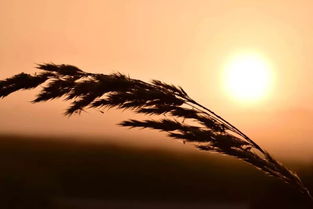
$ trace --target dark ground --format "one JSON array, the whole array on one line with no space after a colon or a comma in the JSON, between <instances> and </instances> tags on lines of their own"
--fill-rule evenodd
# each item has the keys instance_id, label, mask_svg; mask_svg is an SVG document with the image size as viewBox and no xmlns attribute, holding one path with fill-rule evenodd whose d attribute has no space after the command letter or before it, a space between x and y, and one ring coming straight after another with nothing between
<instances>
[{"instance_id":1,"label":"dark ground","mask_svg":"<svg viewBox=\"0 0 313 209\"><path fill-rule=\"evenodd\" d=\"M266 176L251 166L239 161L226 157L221 157L203 152L190 153L156 149L137 149L121 145L69 142L44 138L9 136L1 135L0 140L0 209L52 209L98 209L102 208L117 209L126 209L130 208L143 209L167 209L171 208L190 209L210 208L215 209L272 209L291 209L295 208L299 209L312 208L306 198L291 187L282 183L278 180ZM300 166L289 163L289 167L293 168L302 178L308 187L313 191L313 165Z\"/></svg>"}]
</instances>

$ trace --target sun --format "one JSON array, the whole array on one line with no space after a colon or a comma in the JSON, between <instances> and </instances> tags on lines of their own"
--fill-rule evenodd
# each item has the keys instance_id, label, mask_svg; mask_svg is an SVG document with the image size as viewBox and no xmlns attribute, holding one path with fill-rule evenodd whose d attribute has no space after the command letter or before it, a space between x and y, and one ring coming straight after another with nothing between
<instances>
[{"instance_id":1,"label":"sun","mask_svg":"<svg viewBox=\"0 0 313 209\"><path fill-rule=\"evenodd\" d=\"M224 82L227 92L235 99L243 102L247 102L258 101L265 97L269 91L272 80L271 69L267 61L260 55L251 53L242 54L232 57L228 63L225 68Z\"/></svg>"}]
</instances>

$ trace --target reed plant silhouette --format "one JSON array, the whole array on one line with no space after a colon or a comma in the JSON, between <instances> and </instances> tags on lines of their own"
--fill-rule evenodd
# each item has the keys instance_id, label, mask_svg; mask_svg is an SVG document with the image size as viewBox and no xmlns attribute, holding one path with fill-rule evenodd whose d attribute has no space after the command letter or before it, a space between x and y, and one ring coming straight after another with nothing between
<instances>
[{"instance_id":1,"label":"reed plant silhouette","mask_svg":"<svg viewBox=\"0 0 313 209\"><path fill-rule=\"evenodd\" d=\"M203 106L191 98L181 87L168 84L158 80L152 80L150 83L128 77L120 73L106 74L87 73L72 65L41 64L36 67L41 71L33 75L21 73L7 79L0 81L0 97L3 98L14 92L25 89L31 89L42 85L43 87L41 91L33 101L34 103L46 101L59 98L63 98L71 103L65 114L70 116L75 113L79 113L92 107L101 111L106 108L114 108L131 110L137 113L147 115L150 119L144 120L136 120L132 119L121 122L119 125L132 128L147 128L159 130L167 133L169 137L188 143L190 143L200 150L219 153L231 156L244 161L254 166L269 175L276 177L285 182L292 185L301 192L312 199L309 191L295 173L285 167L246 135L233 125L209 109ZM151 119L152 115L158 116L157 119Z\"/></svg>"}]
</instances>

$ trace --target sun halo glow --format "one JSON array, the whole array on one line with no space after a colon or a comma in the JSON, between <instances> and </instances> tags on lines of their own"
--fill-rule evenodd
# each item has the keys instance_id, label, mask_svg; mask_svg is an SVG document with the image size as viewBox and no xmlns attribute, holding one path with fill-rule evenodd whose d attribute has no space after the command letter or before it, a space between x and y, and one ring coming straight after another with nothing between
<instances>
[{"instance_id":1,"label":"sun halo glow","mask_svg":"<svg viewBox=\"0 0 313 209\"><path fill-rule=\"evenodd\" d=\"M258 101L267 95L269 89L271 84L272 77L270 68L268 62L260 56L256 54L242 54L233 57L226 66L224 78L226 90L232 97L238 101L245 102L253 102Z\"/></svg>"}]
</instances>

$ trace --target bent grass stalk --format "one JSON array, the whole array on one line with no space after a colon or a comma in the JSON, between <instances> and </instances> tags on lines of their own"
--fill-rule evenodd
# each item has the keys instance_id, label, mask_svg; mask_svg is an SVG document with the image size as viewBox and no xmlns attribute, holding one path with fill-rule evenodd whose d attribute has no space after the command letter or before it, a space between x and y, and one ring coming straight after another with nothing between
<instances>
[{"instance_id":1,"label":"bent grass stalk","mask_svg":"<svg viewBox=\"0 0 313 209\"><path fill-rule=\"evenodd\" d=\"M312 200L309 190L304 185L299 177L293 172L274 159L269 153L264 150L250 138L233 125L209 109L203 106L191 98L181 87L168 84L157 80L153 80L149 83L134 79L119 73L111 74L107 75L103 74L87 73L74 66L69 65L43 64L36 67L41 71L33 75L21 73L7 79L0 81L0 97L3 98L14 92L25 89L31 89L42 85L42 90L33 101L34 103L46 101L59 98L63 98L71 103L65 114L69 116L89 108L97 109L101 111L106 108L128 109L140 114L144 114L148 116L157 115L159 119L136 120L132 119L121 122L119 125L133 128L147 128L159 130L167 133L169 137L189 143L193 145L200 150L219 153L231 156L244 161L252 165L266 173L294 186L299 191L306 195Z\"/></svg>"}]
</instances>

